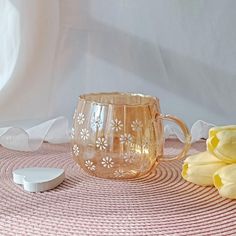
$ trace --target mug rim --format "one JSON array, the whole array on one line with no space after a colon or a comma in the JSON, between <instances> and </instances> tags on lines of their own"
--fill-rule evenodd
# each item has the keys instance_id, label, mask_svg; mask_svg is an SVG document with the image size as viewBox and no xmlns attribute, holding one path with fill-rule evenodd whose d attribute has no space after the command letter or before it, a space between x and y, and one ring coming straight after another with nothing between
<instances>
[{"instance_id":1,"label":"mug rim","mask_svg":"<svg viewBox=\"0 0 236 236\"><path fill-rule=\"evenodd\" d=\"M140 93L126 92L98 92L96 93L87 93L79 95L79 100L80 100L94 104L101 105L105 105L122 106L126 105L125 106L133 107L142 106L140 107L146 106L157 103L159 103L159 98L153 96ZM116 95L132 97L137 97L145 99L147 99L147 101L145 103L141 104L125 104L127 103L120 104L113 102L104 102L88 99L89 96L95 96L93 97L99 96L103 96L109 96Z\"/></svg>"}]
</instances>

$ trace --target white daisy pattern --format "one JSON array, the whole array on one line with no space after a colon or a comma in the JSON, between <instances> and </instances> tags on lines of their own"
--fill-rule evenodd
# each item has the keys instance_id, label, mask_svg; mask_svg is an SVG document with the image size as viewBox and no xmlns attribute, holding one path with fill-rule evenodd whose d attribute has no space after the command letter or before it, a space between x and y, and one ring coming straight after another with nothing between
<instances>
[{"instance_id":1,"label":"white daisy pattern","mask_svg":"<svg viewBox=\"0 0 236 236\"><path fill-rule=\"evenodd\" d=\"M78 124L81 125L84 123L85 119L85 115L83 113L79 113L77 119Z\"/></svg>"},{"instance_id":2,"label":"white daisy pattern","mask_svg":"<svg viewBox=\"0 0 236 236\"><path fill-rule=\"evenodd\" d=\"M95 163L89 160L86 160L85 162L85 166L86 166L88 170L95 171L96 170L96 166L93 164Z\"/></svg>"},{"instance_id":3,"label":"white daisy pattern","mask_svg":"<svg viewBox=\"0 0 236 236\"><path fill-rule=\"evenodd\" d=\"M100 117L93 117L91 122L92 128L97 129L97 128L101 128L102 124L102 121Z\"/></svg>"},{"instance_id":4,"label":"white daisy pattern","mask_svg":"<svg viewBox=\"0 0 236 236\"><path fill-rule=\"evenodd\" d=\"M125 162L129 163L133 163L134 162L136 157L136 153L134 152L130 152L132 153L124 153L123 158Z\"/></svg>"},{"instance_id":5,"label":"white daisy pattern","mask_svg":"<svg viewBox=\"0 0 236 236\"><path fill-rule=\"evenodd\" d=\"M77 156L78 156L80 151L78 145L75 144L73 147L73 151L76 157Z\"/></svg>"},{"instance_id":6,"label":"white daisy pattern","mask_svg":"<svg viewBox=\"0 0 236 236\"><path fill-rule=\"evenodd\" d=\"M107 156L105 157L103 157L102 160L101 165L102 163L103 167L108 168L112 168L114 164L114 163L111 157Z\"/></svg>"},{"instance_id":7,"label":"white daisy pattern","mask_svg":"<svg viewBox=\"0 0 236 236\"><path fill-rule=\"evenodd\" d=\"M145 149L149 147L149 140L146 136L143 141L143 148Z\"/></svg>"},{"instance_id":8,"label":"white daisy pattern","mask_svg":"<svg viewBox=\"0 0 236 236\"><path fill-rule=\"evenodd\" d=\"M81 130L80 135L81 139L85 141L86 140L89 138L89 133L88 129L85 128Z\"/></svg>"},{"instance_id":9,"label":"white daisy pattern","mask_svg":"<svg viewBox=\"0 0 236 236\"><path fill-rule=\"evenodd\" d=\"M120 138L120 142L123 144L130 144L132 142L132 138L131 134L124 133L124 135L121 135Z\"/></svg>"},{"instance_id":10,"label":"white daisy pattern","mask_svg":"<svg viewBox=\"0 0 236 236\"><path fill-rule=\"evenodd\" d=\"M142 165L140 167L139 171L142 173L147 171L150 164L149 161L145 160L143 160Z\"/></svg>"},{"instance_id":11,"label":"white daisy pattern","mask_svg":"<svg viewBox=\"0 0 236 236\"><path fill-rule=\"evenodd\" d=\"M115 130L117 132L122 129L123 125L121 121L122 120L115 119L111 121L112 130Z\"/></svg>"},{"instance_id":12,"label":"white daisy pattern","mask_svg":"<svg viewBox=\"0 0 236 236\"><path fill-rule=\"evenodd\" d=\"M73 116L73 120L75 120L76 116L76 111L75 111Z\"/></svg>"},{"instance_id":13,"label":"white daisy pattern","mask_svg":"<svg viewBox=\"0 0 236 236\"><path fill-rule=\"evenodd\" d=\"M71 133L71 138L74 138L75 136L75 130L76 129L72 128Z\"/></svg>"},{"instance_id":14,"label":"white daisy pattern","mask_svg":"<svg viewBox=\"0 0 236 236\"><path fill-rule=\"evenodd\" d=\"M125 173L124 170L120 169L119 169L115 171L114 170L114 175L117 179L118 178L124 177Z\"/></svg>"},{"instance_id":15,"label":"white daisy pattern","mask_svg":"<svg viewBox=\"0 0 236 236\"><path fill-rule=\"evenodd\" d=\"M142 122L138 120L136 120L132 122L131 126L132 130L136 132L141 131L141 130L143 126Z\"/></svg>"},{"instance_id":16,"label":"white daisy pattern","mask_svg":"<svg viewBox=\"0 0 236 236\"><path fill-rule=\"evenodd\" d=\"M101 150L105 150L107 148L108 144L106 138L103 137L99 137L96 141L96 147L97 147Z\"/></svg>"}]
</instances>

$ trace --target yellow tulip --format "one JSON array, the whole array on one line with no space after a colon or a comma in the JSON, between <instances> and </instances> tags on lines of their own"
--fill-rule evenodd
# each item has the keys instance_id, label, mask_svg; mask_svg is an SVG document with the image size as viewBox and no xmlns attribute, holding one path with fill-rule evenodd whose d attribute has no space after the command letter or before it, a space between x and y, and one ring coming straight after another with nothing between
<instances>
[{"instance_id":1,"label":"yellow tulip","mask_svg":"<svg viewBox=\"0 0 236 236\"><path fill-rule=\"evenodd\" d=\"M227 163L236 163L236 125L232 125L230 126L214 127L210 129L209 133L209 137L207 140L207 150L215 156L221 160Z\"/></svg>"},{"instance_id":2,"label":"yellow tulip","mask_svg":"<svg viewBox=\"0 0 236 236\"><path fill-rule=\"evenodd\" d=\"M218 189L220 195L227 198L236 199L236 164L230 164L232 165L228 165L220 169L214 174L213 179L215 187Z\"/></svg>"},{"instance_id":3,"label":"yellow tulip","mask_svg":"<svg viewBox=\"0 0 236 236\"><path fill-rule=\"evenodd\" d=\"M206 151L207 152L203 152L190 156L185 159L183 166L182 173L182 177L186 180L190 182L194 183L198 185L207 186L213 185L213 174L219 169L225 166L227 164L220 160L213 156L213 155Z\"/></svg>"}]
</instances>

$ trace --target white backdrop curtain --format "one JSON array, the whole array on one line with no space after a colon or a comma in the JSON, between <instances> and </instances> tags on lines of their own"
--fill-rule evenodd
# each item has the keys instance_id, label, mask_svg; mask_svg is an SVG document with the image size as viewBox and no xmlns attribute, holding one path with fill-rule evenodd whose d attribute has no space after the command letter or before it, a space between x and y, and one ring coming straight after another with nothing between
<instances>
[{"instance_id":1,"label":"white backdrop curtain","mask_svg":"<svg viewBox=\"0 0 236 236\"><path fill-rule=\"evenodd\" d=\"M0 127L16 126L26 129L40 122L60 116L64 116L69 122L70 127L75 105L79 94L88 92L111 91L123 91L138 92L153 95L160 98L163 113L170 113L180 117L191 127L195 121L201 119L207 122L219 125L235 123L236 113L235 105L236 97L236 43L235 16L236 1L230 0L114 0L0 0ZM205 132L210 127L205 123L199 127L200 132ZM6 127L1 133L6 133Z\"/></svg>"}]
</instances>

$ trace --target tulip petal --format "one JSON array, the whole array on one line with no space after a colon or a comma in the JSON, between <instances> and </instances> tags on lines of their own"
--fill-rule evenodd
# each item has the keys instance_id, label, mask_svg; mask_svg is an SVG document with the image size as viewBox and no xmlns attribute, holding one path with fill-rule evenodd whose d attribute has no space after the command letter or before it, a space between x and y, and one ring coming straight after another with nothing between
<instances>
[{"instance_id":1,"label":"tulip petal","mask_svg":"<svg viewBox=\"0 0 236 236\"><path fill-rule=\"evenodd\" d=\"M225 130L229 131L236 130L236 125L230 125L226 126L218 126L212 127L209 131L209 138L213 137L214 136L219 132Z\"/></svg>"},{"instance_id":2,"label":"tulip petal","mask_svg":"<svg viewBox=\"0 0 236 236\"><path fill-rule=\"evenodd\" d=\"M206 151L205 152L201 152L190 156L186 158L184 162L187 163L193 163L202 165L205 164L209 164L218 162L221 163L223 162L210 153Z\"/></svg>"},{"instance_id":3,"label":"tulip petal","mask_svg":"<svg viewBox=\"0 0 236 236\"><path fill-rule=\"evenodd\" d=\"M232 163L236 162L236 126L230 126L231 129L226 130L222 130L222 128L219 132L212 136L207 139L207 150L218 158L228 163ZM212 130L211 132L211 136L213 134ZM235 127L234 131L233 128L233 127Z\"/></svg>"},{"instance_id":4,"label":"tulip petal","mask_svg":"<svg viewBox=\"0 0 236 236\"><path fill-rule=\"evenodd\" d=\"M214 173L216 174L213 175L213 179L215 187L218 189L220 195L227 198L236 199L236 164L233 164L223 167Z\"/></svg>"},{"instance_id":5,"label":"tulip petal","mask_svg":"<svg viewBox=\"0 0 236 236\"><path fill-rule=\"evenodd\" d=\"M221 131L223 132L219 132L218 137L220 141L219 146L218 144L218 149L221 153L234 161L236 161L236 131Z\"/></svg>"},{"instance_id":6,"label":"tulip petal","mask_svg":"<svg viewBox=\"0 0 236 236\"><path fill-rule=\"evenodd\" d=\"M219 169L226 165L225 163L216 158L208 152L201 152L203 153L196 154L188 157L184 162L183 166L182 173L181 172L183 178L188 181L202 186L206 186L213 185L213 179L212 177L215 172Z\"/></svg>"}]
</instances>

